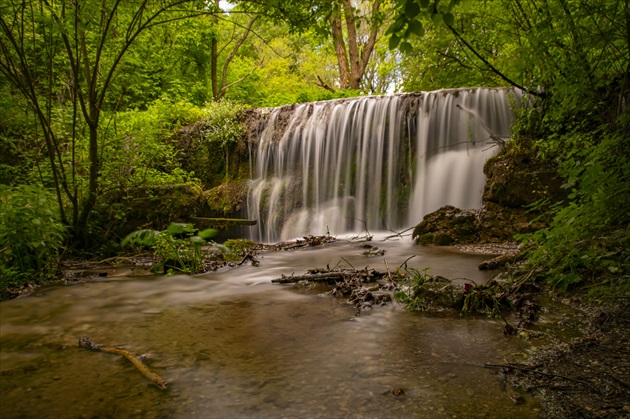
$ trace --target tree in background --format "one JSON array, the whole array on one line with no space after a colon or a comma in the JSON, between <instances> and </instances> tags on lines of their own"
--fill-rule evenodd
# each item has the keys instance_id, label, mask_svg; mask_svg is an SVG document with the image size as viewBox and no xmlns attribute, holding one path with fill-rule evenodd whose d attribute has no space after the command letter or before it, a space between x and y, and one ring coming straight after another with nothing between
<instances>
[{"instance_id":1,"label":"tree in background","mask_svg":"<svg viewBox=\"0 0 630 419\"><path fill-rule=\"evenodd\" d=\"M113 0L100 2L62 0L54 3L9 1L0 11L0 72L21 93L36 116L41 129L61 217L64 223L70 226L75 239L87 240L89 219L99 194L99 179L102 162L101 148L106 137L101 129L102 111L129 50L143 33L163 24L205 13L196 9L194 2L187 0L175 0L165 3L146 0L132 4ZM79 137L87 136L87 162L80 158Z\"/></svg>"},{"instance_id":2,"label":"tree in background","mask_svg":"<svg viewBox=\"0 0 630 419\"><path fill-rule=\"evenodd\" d=\"M355 5L351 0L343 0L339 2L333 2L332 10L328 18L332 40L337 58L339 70L339 87L342 91L346 89L359 90L362 86L362 82L376 43L380 27L383 22L383 16L380 0L364 1L359 2Z\"/></svg>"}]
</instances>

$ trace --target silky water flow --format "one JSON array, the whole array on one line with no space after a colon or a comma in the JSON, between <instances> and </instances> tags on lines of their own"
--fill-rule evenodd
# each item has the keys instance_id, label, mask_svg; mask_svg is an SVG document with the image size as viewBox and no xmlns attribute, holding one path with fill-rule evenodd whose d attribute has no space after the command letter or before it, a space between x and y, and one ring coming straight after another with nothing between
<instances>
[{"instance_id":1,"label":"silky water flow","mask_svg":"<svg viewBox=\"0 0 630 419\"><path fill-rule=\"evenodd\" d=\"M338 234L354 231L394 230L417 224L423 216L447 204L466 209L480 207L484 183L483 164L500 149L497 143L509 137L513 115L512 108L520 103L520 90L477 88L344 99L303 104L259 111L265 122L251 150L254 166L247 204L248 218L259 221L252 238L265 242L275 242L305 235Z\"/></svg>"},{"instance_id":2,"label":"silky water flow","mask_svg":"<svg viewBox=\"0 0 630 419\"><path fill-rule=\"evenodd\" d=\"M357 314L354 306L315 289L272 284L272 278L340 265L381 270L395 269L407 260L408 267L451 278L457 283L487 281L490 274L476 269L483 256L461 254L449 248L425 248L375 231L414 225L424 214L446 203L462 207L478 207L483 183L482 164L497 149L487 140L509 135L509 100L518 93L500 89L458 90L313 103L268 111L258 142L251 147L256 166L249 196L249 216L260 221L254 237L266 242L329 231L340 239L323 247L258 255L260 266L245 265L197 275L162 276L136 270L115 270L107 276L72 286L48 286L29 296L0 303L0 418L75 418L382 417L428 418L437 417L537 417L538 407L530 399L516 406L497 371L483 368L485 362L497 363L528 348L528 342L502 335L502 321L481 317L461 317L456 313L428 314L408 312L395 302ZM144 363L169 382L165 391L153 386L124 358L106 353L89 351L77 345L83 335L105 345L121 347L144 356ZM386 251L381 257L366 256L349 237L368 228L375 235L371 243Z\"/></svg>"}]
</instances>

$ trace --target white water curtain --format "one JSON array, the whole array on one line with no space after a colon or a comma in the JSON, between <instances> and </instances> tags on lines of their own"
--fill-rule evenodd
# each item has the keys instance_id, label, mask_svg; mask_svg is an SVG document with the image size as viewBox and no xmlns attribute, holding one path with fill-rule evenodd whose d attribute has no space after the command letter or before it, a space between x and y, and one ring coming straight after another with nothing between
<instances>
[{"instance_id":1,"label":"white water curtain","mask_svg":"<svg viewBox=\"0 0 630 419\"><path fill-rule=\"evenodd\" d=\"M520 102L520 92L509 89L476 88L334 100L273 109L265 115L266 123L253 148L254 167L247 204L249 218L259 220L254 239L266 242L285 240L308 234L339 234L356 231L396 230L416 224L428 213L448 204L462 208L476 208L480 206L484 182L483 163L498 151L491 136L508 138L513 115L510 107Z\"/></svg>"}]
</instances>

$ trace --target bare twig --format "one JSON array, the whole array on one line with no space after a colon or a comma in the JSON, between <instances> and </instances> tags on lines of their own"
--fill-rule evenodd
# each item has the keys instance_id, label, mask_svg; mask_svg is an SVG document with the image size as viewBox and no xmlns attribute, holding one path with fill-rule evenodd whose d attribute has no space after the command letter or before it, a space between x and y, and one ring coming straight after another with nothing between
<instances>
[{"instance_id":1,"label":"bare twig","mask_svg":"<svg viewBox=\"0 0 630 419\"><path fill-rule=\"evenodd\" d=\"M400 266L404 268L405 270L407 267L407 262L411 259L415 257L417 255L413 255L409 257L400 265Z\"/></svg>"},{"instance_id":2,"label":"bare twig","mask_svg":"<svg viewBox=\"0 0 630 419\"><path fill-rule=\"evenodd\" d=\"M385 241L389 239L394 237L398 237L403 238L403 234L415 228L415 225L414 227L410 227L400 232L396 232L396 231L390 229L389 231L393 232L394 234L390 236L385 237L382 241Z\"/></svg>"},{"instance_id":3,"label":"bare twig","mask_svg":"<svg viewBox=\"0 0 630 419\"><path fill-rule=\"evenodd\" d=\"M96 351L106 352L120 355L129 360L144 377L148 379L160 389L166 389L167 381L151 371L146 365L139 360L137 355L127 350L114 347L104 346L94 341L87 337L80 337L79 344L80 347Z\"/></svg>"},{"instance_id":4,"label":"bare twig","mask_svg":"<svg viewBox=\"0 0 630 419\"><path fill-rule=\"evenodd\" d=\"M387 272L388 277L390 281L393 281L393 277L388 264L387 260L385 258L384 262L386 266Z\"/></svg>"},{"instance_id":5,"label":"bare twig","mask_svg":"<svg viewBox=\"0 0 630 419\"><path fill-rule=\"evenodd\" d=\"M340 258L345 261L351 268L356 270L352 264L343 257Z\"/></svg>"}]
</instances>

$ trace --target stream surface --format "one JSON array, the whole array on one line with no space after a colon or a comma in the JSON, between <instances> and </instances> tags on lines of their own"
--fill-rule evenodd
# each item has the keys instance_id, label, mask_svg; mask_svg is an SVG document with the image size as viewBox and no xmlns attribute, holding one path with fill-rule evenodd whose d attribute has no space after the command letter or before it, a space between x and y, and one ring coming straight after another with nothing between
<instances>
[{"instance_id":1,"label":"stream surface","mask_svg":"<svg viewBox=\"0 0 630 419\"><path fill-rule=\"evenodd\" d=\"M355 308L344 300L320 295L317 291L270 283L281 275L302 274L312 268L351 263L357 270L366 266L385 271L385 258L392 269L414 254L408 265L420 269L430 267L431 274L483 282L491 275L475 268L486 256L460 254L452 250L418 247L406 240L379 242L371 243L386 250L385 256L366 257L354 242L341 241L317 248L258 255L260 266L243 266L195 276L155 276L119 270L107 278L75 285L44 288L29 296L0 303L0 418L116 418L345 417L413 418L450 417L536 417L539 410L532 400L515 406L495 370L480 367L486 362L499 363L512 354L526 350L528 343L502 334L502 322L478 316L463 318L453 313L435 315L408 312L395 302L355 315ZM165 391L151 385L125 358L78 347L79 337L87 336L99 343L146 355L145 364L170 383ZM403 389L404 395L394 396L393 389Z\"/></svg>"}]
</instances>

